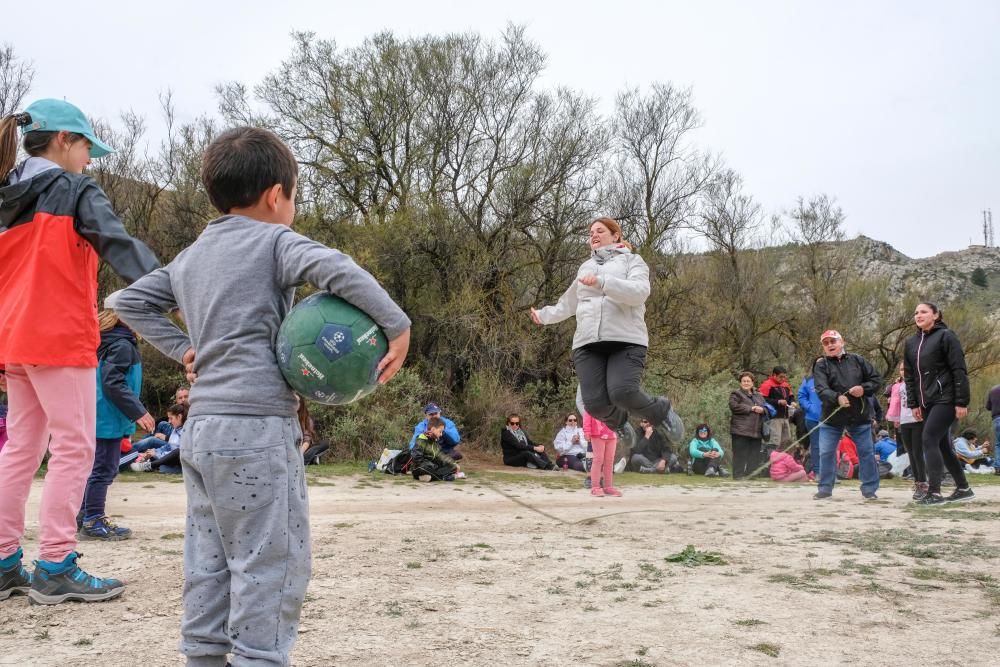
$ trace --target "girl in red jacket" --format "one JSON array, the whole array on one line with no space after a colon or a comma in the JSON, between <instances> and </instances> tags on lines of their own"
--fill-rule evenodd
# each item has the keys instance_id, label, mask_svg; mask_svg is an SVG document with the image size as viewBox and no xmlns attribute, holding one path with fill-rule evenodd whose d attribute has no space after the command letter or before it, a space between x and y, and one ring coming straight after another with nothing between
<instances>
[{"instance_id":1,"label":"girl in red jacket","mask_svg":"<svg viewBox=\"0 0 1000 667\"><path fill-rule=\"evenodd\" d=\"M9 396L8 443L0 454L0 600L16 593L27 594L34 603L54 604L69 600L94 601L114 598L125 590L121 581L90 576L76 565L76 516L95 454L97 349L100 341L97 318L97 268L102 258L125 280L132 282L160 265L150 249L129 236L97 183L82 173L92 159L112 152L98 139L84 113L65 101L49 99L34 102L25 111L0 119L0 265L0 367ZM51 452L40 505L39 556L33 575L22 566L21 540L24 530L25 508L33 477L47 448ZM17 127L22 128L26 160L16 167Z\"/></svg>"}]
</instances>

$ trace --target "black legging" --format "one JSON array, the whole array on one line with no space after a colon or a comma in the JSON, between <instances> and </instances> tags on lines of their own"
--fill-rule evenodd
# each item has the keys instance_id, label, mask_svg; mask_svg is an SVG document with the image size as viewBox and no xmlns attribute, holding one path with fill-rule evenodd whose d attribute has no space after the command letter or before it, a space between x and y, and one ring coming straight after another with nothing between
<instances>
[{"instance_id":1,"label":"black legging","mask_svg":"<svg viewBox=\"0 0 1000 667\"><path fill-rule=\"evenodd\" d=\"M732 446L733 478L736 479L746 477L757 467L761 448L761 439L731 434Z\"/></svg>"},{"instance_id":2,"label":"black legging","mask_svg":"<svg viewBox=\"0 0 1000 667\"><path fill-rule=\"evenodd\" d=\"M155 470L164 465L176 467L181 467L180 453L180 449L178 448L169 452L163 456L155 459L151 461L151 468Z\"/></svg>"},{"instance_id":3,"label":"black legging","mask_svg":"<svg viewBox=\"0 0 1000 667\"><path fill-rule=\"evenodd\" d=\"M910 464L915 482L922 483L927 482L925 458L922 440L923 434L923 422L903 423L900 427L900 438L905 451L908 455Z\"/></svg>"},{"instance_id":4,"label":"black legging","mask_svg":"<svg viewBox=\"0 0 1000 667\"><path fill-rule=\"evenodd\" d=\"M504 465L515 467L525 467L530 463L541 469L546 470L552 468L553 464L544 453L539 453L532 450L523 450L508 455L504 455L503 459Z\"/></svg>"},{"instance_id":5,"label":"black legging","mask_svg":"<svg viewBox=\"0 0 1000 667\"><path fill-rule=\"evenodd\" d=\"M928 482L928 491L932 493L940 493L943 467L947 468L954 480L957 488L963 489L968 487L963 465L958 459L951 444L949 430L951 425L955 420L955 406L948 404L934 404L925 411L922 439Z\"/></svg>"}]
</instances>

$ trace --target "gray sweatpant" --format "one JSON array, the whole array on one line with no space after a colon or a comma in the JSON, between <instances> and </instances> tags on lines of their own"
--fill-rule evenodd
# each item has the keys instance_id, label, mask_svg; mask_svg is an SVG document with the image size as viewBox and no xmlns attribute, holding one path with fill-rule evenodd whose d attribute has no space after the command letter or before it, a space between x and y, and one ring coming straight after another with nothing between
<instances>
[{"instance_id":1,"label":"gray sweatpant","mask_svg":"<svg viewBox=\"0 0 1000 667\"><path fill-rule=\"evenodd\" d=\"M311 554L307 497L303 460L297 448L301 437L297 419L284 417L198 416L187 421L182 435L181 454L187 499L187 522L184 553L183 613L180 649L191 667L224 667L227 653L232 653L232 666L287 666L310 574Z\"/></svg>"}]
</instances>

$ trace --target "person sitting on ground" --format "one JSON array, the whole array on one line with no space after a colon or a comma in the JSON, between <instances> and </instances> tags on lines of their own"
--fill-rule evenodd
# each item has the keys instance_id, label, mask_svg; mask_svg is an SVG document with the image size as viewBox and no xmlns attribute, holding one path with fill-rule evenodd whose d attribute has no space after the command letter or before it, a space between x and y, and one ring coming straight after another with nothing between
<instances>
[{"instance_id":1,"label":"person sitting on ground","mask_svg":"<svg viewBox=\"0 0 1000 667\"><path fill-rule=\"evenodd\" d=\"M953 442L956 454L963 463L976 467L983 465L993 467L993 459L989 455L991 450L988 442L984 443L982 447L978 445L978 436L975 430L967 429L957 438Z\"/></svg>"},{"instance_id":2,"label":"person sitting on ground","mask_svg":"<svg viewBox=\"0 0 1000 667\"><path fill-rule=\"evenodd\" d=\"M424 409L425 418L416 425L409 444L410 450L414 447L417 437L422 434L426 433L429 420L433 418L440 418L444 424L444 432L438 444L442 452L455 461L461 460L464 456L456 449L460 442L460 434L457 427L453 421L443 415L440 407L434 403L429 403Z\"/></svg>"},{"instance_id":3,"label":"person sitting on ground","mask_svg":"<svg viewBox=\"0 0 1000 667\"><path fill-rule=\"evenodd\" d=\"M878 432L877 439L874 445L876 460L882 462L887 462L890 456L894 455L897 450L897 443L891 439L888 431L883 429Z\"/></svg>"},{"instance_id":4,"label":"person sitting on ground","mask_svg":"<svg viewBox=\"0 0 1000 667\"><path fill-rule=\"evenodd\" d=\"M168 408L167 414L171 429L171 433L167 442L155 450L150 449L137 454L135 461L129 465L130 469L136 472L147 472L154 471L164 473L181 473L180 447L183 427L186 421L188 412L188 405L177 403Z\"/></svg>"},{"instance_id":5,"label":"person sitting on ground","mask_svg":"<svg viewBox=\"0 0 1000 667\"><path fill-rule=\"evenodd\" d=\"M631 465L641 473L649 473L668 474L670 470L669 462L672 457L672 450L664 437L648 420L644 419L639 421L640 426L637 443L631 455Z\"/></svg>"},{"instance_id":6,"label":"person sitting on ground","mask_svg":"<svg viewBox=\"0 0 1000 667\"><path fill-rule=\"evenodd\" d=\"M302 435L300 450L303 456L305 465L320 464L320 455L330 449L330 441L318 439L314 422L309 413L306 401L296 393L297 407L297 415Z\"/></svg>"},{"instance_id":7,"label":"person sitting on ground","mask_svg":"<svg viewBox=\"0 0 1000 667\"><path fill-rule=\"evenodd\" d=\"M695 436L689 444L689 452L693 473L712 477L722 475L721 465L724 455L724 451L720 444L712 437L712 431L707 423L698 424L695 430Z\"/></svg>"},{"instance_id":8,"label":"person sitting on ground","mask_svg":"<svg viewBox=\"0 0 1000 667\"><path fill-rule=\"evenodd\" d=\"M508 415L506 425L501 432L501 446L504 465L515 467L525 467L546 470L557 470L556 465L546 456L544 446L532 440L522 428L521 417L515 413Z\"/></svg>"},{"instance_id":9,"label":"person sitting on ground","mask_svg":"<svg viewBox=\"0 0 1000 667\"><path fill-rule=\"evenodd\" d=\"M802 465L801 465L789 454L776 449L769 454L770 464L770 476L773 481L782 482L795 482L808 481L808 474Z\"/></svg>"},{"instance_id":10,"label":"person sitting on ground","mask_svg":"<svg viewBox=\"0 0 1000 667\"><path fill-rule=\"evenodd\" d=\"M168 415L159 420L154 431L143 438L132 443L132 451L140 453L144 451L161 447L169 438L172 430L170 424ZM189 405L189 387L186 385L181 385L175 391L173 402L171 405L178 404Z\"/></svg>"},{"instance_id":11,"label":"person sitting on ground","mask_svg":"<svg viewBox=\"0 0 1000 667\"><path fill-rule=\"evenodd\" d=\"M457 478L465 477L459 468L458 464L440 448L439 443L443 440L446 427L444 420L439 417L432 417L427 420L427 430L416 437L414 445L410 451L411 459L410 471L414 479L424 482L437 481L452 481Z\"/></svg>"},{"instance_id":12,"label":"person sitting on ground","mask_svg":"<svg viewBox=\"0 0 1000 667\"><path fill-rule=\"evenodd\" d=\"M564 425L556 435L553 445L557 453L556 466L562 468L570 468L577 471L586 472L584 461L586 453L586 437L575 413L571 413L567 417Z\"/></svg>"}]
</instances>

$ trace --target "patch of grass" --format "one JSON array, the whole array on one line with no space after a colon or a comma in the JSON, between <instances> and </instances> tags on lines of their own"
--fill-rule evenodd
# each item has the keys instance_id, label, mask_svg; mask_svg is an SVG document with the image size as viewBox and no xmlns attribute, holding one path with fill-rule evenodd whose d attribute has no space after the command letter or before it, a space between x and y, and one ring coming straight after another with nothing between
<instances>
[{"instance_id":1,"label":"patch of grass","mask_svg":"<svg viewBox=\"0 0 1000 667\"><path fill-rule=\"evenodd\" d=\"M422 568L422 564L418 562L407 562L406 564L406 568L409 569L418 569Z\"/></svg>"},{"instance_id":2,"label":"patch of grass","mask_svg":"<svg viewBox=\"0 0 1000 667\"><path fill-rule=\"evenodd\" d=\"M853 560L849 559L842 559L840 562L840 568L845 571L850 572L855 572L862 575L871 576L876 574L876 570L874 566L866 564L860 564Z\"/></svg>"},{"instance_id":3,"label":"patch of grass","mask_svg":"<svg viewBox=\"0 0 1000 667\"><path fill-rule=\"evenodd\" d=\"M357 524L350 522L339 522L333 524L334 529L335 528L348 528L352 527Z\"/></svg>"},{"instance_id":4,"label":"patch of grass","mask_svg":"<svg viewBox=\"0 0 1000 667\"><path fill-rule=\"evenodd\" d=\"M747 619L740 619L733 621L734 624L741 627L754 627L767 624L766 622L759 619L753 618Z\"/></svg>"},{"instance_id":5,"label":"patch of grass","mask_svg":"<svg viewBox=\"0 0 1000 667\"><path fill-rule=\"evenodd\" d=\"M665 557L665 561L673 563L678 563L687 567L694 567L706 565L724 565L728 564L721 553L710 551L701 551L697 549L692 545L687 545L684 550L675 554Z\"/></svg>"},{"instance_id":6,"label":"patch of grass","mask_svg":"<svg viewBox=\"0 0 1000 667\"><path fill-rule=\"evenodd\" d=\"M598 608L592 604L589 604L584 607L583 606L583 611L588 612L593 612L598 611Z\"/></svg>"},{"instance_id":7,"label":"patch of grass","mask_svg":"<svg viewBox=\"0 0 1000 667\"><path fill-rule=\"evenodd\" d=\"M651 663L649 663L640 659L636 658L636 659L620 661L615 663L615 667L656 667Z\"/></svg>"},{"instance_id":8,"label":"patch of grass","mask_svg":"<svg viewBox=\"0 0 1000 667\"><path fill-rule=\"evenodd\" d=\"M757 651L774 658L778 657L780 653L780 646L771 643L764 642L748 647L751 650Z\"/></svg>"},{"instance_id":9,"label":"patch of grass","mask_svg":"<svg viewBox=\"0 0 1000 667\"><path fill-rule=\"evenodd\" d=\"M50 634L48 629L43 631L35 634L33 638L38 641L44 640L48 640L50 638Z\"/></svg>"},{"instance_id":10,"label":"patch of grass","mask_svg":"<svg viewBox=\"0 0 1000 667\"><path fill-rule=\"evenodd\" d=\"M76 646L89 646L93 644L93 639L84 637L77 640L71 645Z\"/></svg>"},{"instance_id":11,"label":"patch of grass","mask_svg":"<svg viewBox=\"0 0 1000 667\"><path fill-rule=\"evenodd\" d=\"M184 534L176 532L174 533L166 533L160 537L161 540L180 539L184 539Z\"/></svg>"},{"instance_id":12,"label":"patch of grass","mask_svg":"<svg viewBox=\"0 0 1000 667\"><path fill-rule=\"evenodd\" d=\"M403 615L403 611L401 605L398 601L390 601L385 604L386 615L393 617L400 617Z\"/></svg>"},{"instance_id":13,"label":"patch of grass","mask_svg":"<svg viewBox=\"0 0 1000 667\"><path fill-rule=\"evenodd\" d=\"M769 575L766 580L770 583L777 583L804 590L811 592L818 592L832 589L831 586L819 583L814 575L809 570L800 575L789 573L781 573Z\"/></svg>"},{"instance_id":14,"label":"patch of grass","mask_svg":"<svg viewBox=\"0 0 1000 667\"><path fill-rule=\"evenodd\" d=\"M971 556L986 559L996 559L1000 554L992 546L976 539L965 541L928 532L918 532L904 528L890 528L858 531L839 531L823 530L806 538L812 541L835 543L849 545L861 551L876 553L895 553L917 558L951 558L963 560Z\"/></svg>"},{"instance_id":15,"label":"patch of grass","mask_svg":"<svg viewBox=\"0 0 1000 667\"><path fill-rule=\"evenodd\" d=\"M546 592L551 595L566 595L567 591L560 586L554 586L546 589Z\"/></svg>"}]
</instances>

